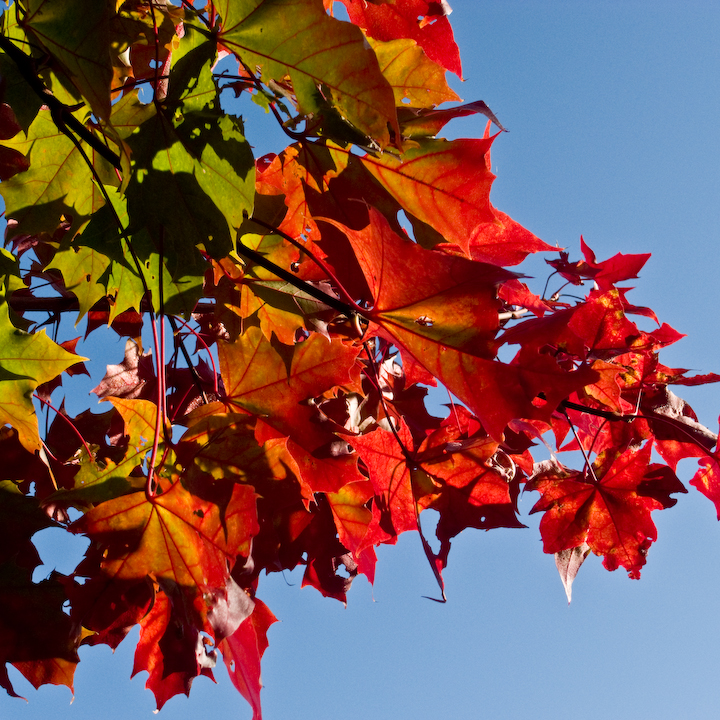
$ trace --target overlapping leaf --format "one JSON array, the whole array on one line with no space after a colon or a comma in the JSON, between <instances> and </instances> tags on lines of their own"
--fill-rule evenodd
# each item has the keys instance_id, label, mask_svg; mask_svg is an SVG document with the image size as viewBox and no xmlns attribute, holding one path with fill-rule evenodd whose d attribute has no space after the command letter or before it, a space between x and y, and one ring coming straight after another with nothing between
<instances>
[{"instance_id":1,"label":"overlapping leaf","mask_svg":"<svg viewBox=\"0 0 720 720\"><path fill-rule=\"evenodd\" d=\"M475 412L491 435L499 439L508 422L514 418L548 418L562 399L597 377L589 368L566 372L548 355L537 355L523 364L505 364L494 360L498 305L495 299L495 284L513 275L497 267L423 249L395 235L379 215L371 213L371 225L362 232L345 230L373 294L373 308L369 315L390 341L396 343Z\"/></svg>"},{"instance_id":2,"label":"overlapping leaf","mask_svg":"<svg viewBox=\"0 0 720 720\"><path fill-rule=\"evenodd\" d=\"M670 468L650 464L651 445L645 444L640 450L630 449L621 454L605 452L584 472L571 471L549 461L541 465L538 472L526 486L527 490L538 490L542 496L531 512L545 511L540 527L546 553L557 553L587 544L594 553L604 556L603 564L609 571L623 566L632 578L639 578L649 547L657 538L657 530L651 518L651 511L673 506L676 500L670 498L670 493L687 492Z\"/></svg>"},{"instance_id":3,"label":"overlapping leaf","mask_svg":"<svg viewBox=\"0 0 720 720\"><path fill-rule=\"evenodd\" d=\"M417 43L410 39L398 39L389 42L369 41L377 57L381 71L393 89L396 105L417 108L433 107L444 102L461 100L449 87L445 79L445 70L441 66L429 59Z\"/></svg>"},{"instance_id":4,"label":"overlapping leaf","mask_svg":"<svg viewBox=\"0 0 720 720\"><path fill-rule=\"evenodd\" d=\"M63 216L72 218L72 227L77 230L104 202L93 181L93 175L84 158L76 146L54 123L49 109L40 111L26 134L20 133L12 140L4 141L3 145L17 150L28 157L29 169L0 184L0 192L5 200L7 217L17 221L12 230L12 235L26 233L31 235L43 232L54 232ZM94 153L88 146L83 145L84 152L90 155L93 165L105 182L111 183L113 175L111 165Z\"/></svg>"},{"instance_id":5,"label":"overlapping leaf","mask_svg":"<svg viewBox=\"0 0 720 720\"><path fill-rule=\"evenodd\" d=\"M240 123L222 112L217 89L210 69L215 60L216 45L188 26L175 60L169 81L167 109L141 104L135 92L128 94L113 109L113 121L133 153L133 173L126 192L131 233L144 227L151 232L155 251L165 256L171 277L177 278L190 258L199 269L194 246L200 246L215 257L222 257L232 249L232 229L241 225L243 214L252 210L254 187L254 166L250 149L242 133ZM189 76L197 79L188 86Z\"/></svg>"},{"instance_id":6,"label":"overlapping leaf","mask_svg":"<svg viewBox=\"0 0 720 720\"><path fill-rule=\"evenodd\" d=\"M483 101L442 109L435 105L457 98L445 81L445 70L461 73L445 0L343 1L352 24L334 19L331 0L219 0L206 6L21 0L4 11L0 68L0 175L14 253L0 253L3 301L0 305L0 424L0 447L12 485L1 481L0 661L12 663L32 684L72 682L78 643L118 645L135 624L141 627L133 672L145 671L159 707L211 670L221 652L232 681L260 718L260 663L274 616L254 595L263 573L304 566L302 584L343 602L357 573L374 578L377 544L395 542L399 533L420 528L420 510L437 510L438 553L420 536L439 586L452 539L466 528L520 527L515 507L520 484L533 472L532 444L552 431L560 451L584 448L587 466L575 472L554 462L539 465L526 488L539 491L545 550L554 553L566 593L589 549L637 577L657 533L650 512L673 505L670 494L685 491L673 472L682 458L699 457L701 466L692 483L720 508L720 461L714 436L669 386L718 381L659 364L658 351L681 336L667 325L641 331L630 315L656 319L651 309L634 305L618 283L637 277L648 256L620 254L600 262L581 238L581 260L564 251L548 262L559 283L595 284L586 298L540 297L508 270L531 253L555 250L491 205L490 137L450 141L435 138L452 119L479 112L504 130ZM39 332L27 334L33 309L73 307L73 293L90 331L106 321L120 334L138 338L146 309L179 314L161 378L134 342L95 390L113 409L70 417L61 402L41 446L31 395L48 399L60 374L80 359ZM69 506L85 513L70 529L88 534L91 546L74 574L32 582L38 557L30 539L35 530L66 521ZM271 112L295 143L255 165L239 117L228 113L218 82L243 102L250 97ZM439 382L459 400L442 419L427 413L425 385ZM170 420L187 428L182 437L160 423L158 383L165 377ZM218 50L234 54L233 69L217 73ZM503 343L520 348L509 363L496 359ZM43 298L37 280L48 281L64 297ZM102 159L108 150L121 156L117 171ZM81 136L87 160L68 134ZM7 674L0 671L0 684L13 694ZM667 465L649 462L654 447ZM412 242L401 227L412 224Z\"/></svg>"},{"instance_id":7,"label":"overlapping leaf","mask_svg":"<svg viewBox=\"0 0 720 720\"><path fill-rule=\"evenodd\" d=\"M396 128L397 123L392 90L380 71L374 54L357 28L329 17L324 10L322 0L223 0L213 3L222 19L219 39L221 43L237 55L250 68L259 67L264 81L279 80L289 74L303 113L309 114L321 113L325 107L332 106L354 127L384 148L390 141L388 126Z\"/></svg>"},{"instance_id":8,"label":"overlapping leaf","mask_svg":"<svg viewBox=\"0 0 720 720\"><path fill-rule=\"evenodd\" d=\"M470 237L481 223L494 222L495 216L489 201L490 188L495 177L488 166L485 157L492 143L491 139L446 141L425 139L419 147L407 150L401 158L388 154L377 157L366 156L362 160L365 167L411 217L429 226L436 234L433 244L440 242L454 243L470 256ZM425 245L422 228L415 226L418 241Z\"/></svg>"},{"instance_id":9,"label":"overlapping leaf","mask_svg":"<svg viewBox=\"0 0 720 720\"><path fill-rule=\"evenodd\" d=\"M352 457L327 459L323 457L335 439L333 435L314 420L316 413L310 400L339 385L353 386L359 379L359 368L355 367L358 348L340 341L331 342L316 334L294 347L289 365L258 328L250 327L236 342L219 346L220 365L229 403L263 418L264 425L272 429L264 438L289 436L288 449L305 484L314 492L337 492L345 483L361 479Z\"/></svg>"},{"instance_id":10,"label":"overlapping leaf","mask_svg":"<svg viewBox=\"0 0 720 720\"><path fill-rule=\"evenodd\" d=\"M87 359L68 352L48 338L44 330L31 334L19 330L12 325L9 318L7 303L0 303L0 422L12 425L18 432L20 440L28 450L40 449L37 422L31 396L37 386L52 379L80 360Z\"/></svg>"},{"instance_id":11,"label":"overlapping leaf","mask_svg":"<svg viewBox=\"0 0 720 720\"><path fill-rule=\"evenodd\" d=\"M252 615L239 626L235 633L223 640L219 645L232 682L253 708L253 720L261 720L260 697L261 682L260 669L260 661L268 645L267 631L272 624L277 621L272 612L260 600L255 600L255 606Z\"/></svg>"},{"instance_id":12,"label":"overlapping leaf","mask_svg":"<svg viewBox=\"0 0 720 720\"><path fill-rule=\"evenodd\" d=\"M450 7L446 0L396 0L392 2L366 2L362 0L342 0L352 21L364 29L369 36L384 41L388 41L400 38L412 38L421 46L429 58L461 77L461 63L459 53L448 18Z\"/></svg>"},{"instance_id":13,"label":"overlapping leaf","mask_svg":"<svg viewBox=\"0 0 720 720\"><path fill-rule=\"evenodd\" d=\"M88 101L94 113L105 121L110 116L110 86L113 74L109 49L109 25L113 3L106 1L85 0L69 3L59 0L26 0L21 4L26 7L22 25L31 31L31 36L56 58L79 91Z\"/></svg>"}]
</instances>

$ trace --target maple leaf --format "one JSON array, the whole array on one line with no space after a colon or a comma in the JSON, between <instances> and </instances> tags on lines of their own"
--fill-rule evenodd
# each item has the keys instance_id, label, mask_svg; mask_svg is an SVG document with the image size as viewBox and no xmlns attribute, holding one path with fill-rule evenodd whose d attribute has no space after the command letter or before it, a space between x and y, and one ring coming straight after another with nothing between
<instances>
[{"instance_id":1,"label":"maple leaf","mask_svg":"<svg viewBox=\"0 0 720 720\"><path fill-rule=\"evenodd\" d=\"M398 345L472 409L493 437L499 438L508 422L514 418L548 418L563 398L598 377L593 371L586 368L570 372L563 371L548 355L538 355L520 364L505 364L494 360L498 305L494 285L515 275L501 268L434 251L428 251L396 235L379 213L371 211L371 224L363 231L344 230L354 249L373 296L373 309L366 315L380 326L379 334ZM540 395L545 401L539 404L535 401Z\"/></svg>"},{"instance_id":2,"label":"maple leaf","mask_svg":"<svg viewBox=\"0 0 720 720\"><path fill-rule=\"evenodd\" d=\"M384 42L370 39L369 43L376 54L381 71L393 89L396 104L400 109L404 106L423 108L461 99L450 89L445 79L445 70L438 64L429 59L418 44L413 39L400 39Z\"/></svg>"},{"instance_id":3,"label":"maple leaf","mask_svg":"<svg viewBox=\"0 0 720 720\"><path fill-rule=\"evenodd\" d=\"M211 589L225 586L228 573L226 560L248 552L250 539L258 530L254 507L254 492L247 486L235 485L223 519L216 504L189 493L178 481L165 492L149 499L140 491L99 504L72 525L73 532L83 532L96 541L108 543L109 553L103 565L106 574L116 579L141 580L148 576L161 580L171 580L181 586Z\"/></svg>"},{"instance_id":4,"label":"maple leaf","mask_svg":"<svg viewBox=\"0 0 720 720\"><path fill-rule=\"evenodd\" d=\"M430 435L418 450L417 456L423 469L436 485L434 491L422 504L441 513L435 533L441 545L438 555L444 567L447 563L451 539L467 528L489 529L500 527L518 528L525 527L518 519L516 506L520 475L512 460L499 448L498 443L482 433L470 438L463 438L459 428L449 422Z\"/></svg>"},{"instance_id":5,"label":"maple leaf","mask_svg":"<svg viewBox=\"0 0 720 720\"><path fill-rule=\"evenodd\" d=\"M17 429L21 443L30 450L40 449L37 422L31 398L31 394L37 386L50 380L79 361L88 359L69 352L50 340L43 330L33 334L25 333L13 326L9 318L7 303L0 303L0 386L2 398L0 400L0 421L11 425Z\"/></svg>"},{"instance_id":6,"label":"maple leaf","mask_svg":"<svg viewBox=\"0 0 720 720\"><path fill-rule=\"evenodd\" d=\"M16 695L5 671L5 663L11 662L36 688L43 684L64 684L72 689L73 675L78 659L76 650L79 640L67 614L62 610L66 595L56 572L43 581L33 583L32 572L41 562L30 537L41 529L58 526L42 509L37 499L23 495L16 484L4 479L0 484L0 585L3 589L0 602L0 661L2 669L0 684L12 695ZM7 437L3 445L6 450L9 443ZM19 449L27 459L28 453Z\"/></svg>"},{"instance_id":7,"label":"maple leaf","mask_svg":"<svg viewBox=\"0 0 720 720\"><path fill-rule=\"evenodd\" d=\"M587 544L595 554L604 556L603 564L609 571L624 566L631 578L639 578L641 569L645 564L648 549L657 538L657 530L651 518L651 511L672 506L676 501L668 497L670 493L687 492L675 475L666 467L650 464L651 444L646 443L641 449L628 449L622 453L604 452L594 462L591 470L571 471L552 461L540 464L537 471L526 485L526 490L538 490L542 496L530 513L544 511L540 529L546 553L557 553Z\"/></svg>"},{"instance_id":8,"label":"maple leaf","mask_svg":"<svg viewBox=\"0 0 720 720\"><path fill-rule=\"evenodd\" d=\"M155 599L148 613L140 620L141 632L135 655L132 676L143 671L149 672L146 687L154 693L158 710L173 696L182 693L188 696L193 679L201 674L213 678L210 665L205 658L205 650L199 628L190 623L180 615L166 594L159 594Z\"/></svg>"},{"instance_id":9,"label":"maple leaf","mask_svg":"<svg viewBox=\"0 0 720 720\"><path fill-rule=\"evenodd\" d=\"M422 243L422 228L415 224L415 219L429 226L437 233L432 245L442 241L457 244L468 256L470 237L481 223L494 222L495 217L489 201L490 188L495 177L486 163L486 156L492 143L492 139L446 141L425 139L416 148L408 149L400 159L387 153L379 157L365 156L362 161L367 170L411 216L418 241Z\"/></svg>"},{"instance_id":10,"label":"maple leaf","mask_svg":"<svg viewBox=\"0 0 720 720\"><path fill-rule=\"evenodd\" d=\"M193 246L203 246L212 256L221 257L231 249L231 229L242 222L243 212L251 211L254 191L254 164L250 147L242 134L240 124L221 112L218 90L210 69L215 60L216 45L194 29L188 27L174 58L165 106L141 104L136 93L129 93L113 107L113 123L133 153L133 171L127 190L128 212L137 225L147 227L164 256L179 265L198 255ZM186 85L188 74L197 77L191 89ZM209 116L215 121L207 125Z\"/></svg>"},{"instance_id":11,"label":"maple leaf","mask_svg":"<svg viewBox=\"0 0 720 720\"><path fill-rule=\"evenodd\" d=\"M262 686L260 675L260 661L268 645L267 630L277 619L264 603L255 598L253 613L237 629L233 634L223 639L218 645L232 682L253 708L253 720L262 720L260 705L260 690Z\"/></svg>"},{"instance_id":12,"label":"maple leaf","mask_svg":"<svg viewBox=\"0 0 720 720\"><path fill-rule=\"evenodd\" d=\"M198 494L191 495L177 479L165 492L149 499L144 492L133 493L100 503L72 525L73 532L83 532L107 549L101 564L103 574L114 584L142 584L149 576L165 593L156 598L151 613L142 619L143 637L136 653L135 672L146 669L151 673L147 684L153 691L160 708L169 697L179 692L188 692L191 680L206 669L201 650L203 646L201 632L213 632L207 616L227 590L230 580L228 567L238 555L248 556L251 538L258 532L254 491L248 486L235 484L222 512L215 499L204 499ZM180 593L178 601L167 599ZM172 630L173 624L179 628L178 633Z\"/></svg>"},{"instance_id":13,"label":"maple leaf","mask_svg":"<svg viewBox=\"0 0 720 720\"><path fill-rule=\"evenodd\" d=\"M56 253L46 270L56 269L61 272L65 289L71 292L77 297L79 305L78 319L76 323L101 299L106 296L106 290L103 284L99 281L110 265L110 259L105 255L91 248L82 246L71 246Z\"/></svg>"},{"instance_id":14,"label":"maple leaf","mask_svg":"<svg viewBox=\"0 0 720 720\"><path fill-rule=\"evenodd\" d=\"M18 221L9 231L10 237L25 233L54 232L62 216L72 217L72 229L77 230L86 219L105 202L95 188L92 173L78 147L55 125L49 110L40 110L28 131L2 143L6 147L16 150L28 158L29 168L0 184L0 189L6 205L7 217ZM98 156L93 158L93 166L107 185L113 185L112 168L108 162ZM81 145L86 154L95 155L91 148Z\"/></svg>"},{"instance_id":15,"label":"maple leaf","mask_svg":"<svg viewBox=\"0 0 720 720\"><path fill-rule=\"evenodd\" d=\"M273 430L261 440L285 436L290 438L288 448L302 480L312 492L335 492L347 482L362 479L351 456L324 461L321 451L337 439L313 419L318 416L312 405L306 402L339 385L352 387L359 382L359 367L355 366L358 348L338 340L330 342L321 336L315 335L293 347L289 365L258 328L250 327L234 344L222 343L218 349L221 371L229 403L263 418L264 426Z\"/></svg>"},{"instance_id":16,"label":"maple leaf","mask_svg":"<svg viewBox=\"0 0 720 720\"><path fill-rule=\"evenodd\" d=\"M382 75L372 50L368 47L359 29L328 16L319 0L250 0L241 4L223 0L214 4L222 19L219 41L226 47L240 56L246 64L260 65L263 80L280 80L289 74L302 111L306 114L318 113L327 102L336 107L343 117L382 148L389 143L388 125L397 126L392 89Z\"/></svg>"},{"instance_id":17,"label":"maple leaf","mask_svg":"<svg viewBox=\"0 0 720 720\"><path fill-rule=\"evenodd\" d=\"M10 695L17 697L8 678L4 664L11 662L36 689L45 684L66 685L72 692L74 672L78 662L77 648L80 638L63 608L66 596L58 574L53 572L50 577L39 582L33 582L30 572L22 571L13 563L0 564L0 582L3 588L3 595L0 604L3 619L0 623L0 660L3 664L0 683Z\"/></svg>"},{"instance_id":18,"label":"maple leaf","mask_svg":"<svg viewBox=\"0 0 720 720\"><path fill-rule=\"evenodd\" d=\"M352 444L362 459L368 471L370 480L373 486L375 499L372 508L372 518L360 547L387 543L394 544L401 533L418 528L416 501L413 490L411 470L406 452L412 450L412 438L407 427L402 423L397 431L397 435L386 430L377 429L373 432L352 438Z\"/></svg>"},{"instance_id":19,"label":"maple leaf","mask_svg":"<svg viewBox=\"0 0 720 720\"><path fill-rule=\"evenodd\" d=\"M385 41L401 38L410 38L416 41L423 49L429 58L461 77L461 65L459 53L447 16L451 11L447 0L397 0L391 3L369 3L362 0L342 0L347 10L352 22L362 27L370 37Z\"/></svg>"},{"instance_id":20,"label":"maple leaf","mask_svg":"<svg viewBox=\"0 0 720 720\"><path fill-rule=\"evenodd\" d=\"M107 120L110 114L110 85L113 75L110 56L106 49L109 43L109 24L111 9L107 3L86 0L69 4L58 0L29 0L24 3L26 13L23 19L23 26L30 31L30 37L43 46L60 62L70 79L87 100L97 116Z\"/></svg>"},{"instance_id":21,"label":"maple leaf","mask_svg":"<svg viewBox=\"0 0 720 720\"><path fill-rule=\"evenodd\" d=\"M581 237L580 242L582 252L589 267L593 269L593 278L601 291L612 288L617 282L638 277L640 271L650 257L649 253L645 254L627 255L619 253L611 258L600 263L596 261L595 255Z\"/></svg>"},{"instance_id":22,"label":"maple leaf","mask_svg":"<svg viewBox=\"0 0 720 720\"><path fill-rule=\"evenodd\" d=\"M108 365L105 375L98 386L91 390L101 400L110 397L126 398L130 399L154 397L155 375L153 364L149 353L142 354L138 343L131 339L127 339L125 347L125 357L121 364L113 365Z\"/></svg>"}]
</instances>

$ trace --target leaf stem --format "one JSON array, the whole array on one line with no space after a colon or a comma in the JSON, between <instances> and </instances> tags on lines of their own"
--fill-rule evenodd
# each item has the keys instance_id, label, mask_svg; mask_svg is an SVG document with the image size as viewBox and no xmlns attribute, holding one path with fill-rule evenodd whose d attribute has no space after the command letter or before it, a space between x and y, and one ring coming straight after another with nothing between
<instances>
[{"instance_id":1,"label":"leaf stem","mask_svg":"<svg viewBox=\"0 0 720 720\"><path fill-rule=\"evenodd\" d=\"M318 257L308 248L291 236L273 225L252 216L251 221L267 229L283 238L309 257L327 276L333 283L345 301L355 309L355 312L362 314L363 310L352 298L331 269L323 260Z\"/></svg>"},{"instance_id":2,"label":"leaf stem","mask_svg":"<svg viewBox=\"0 0 720 720\"><path fill-rule=\"evenodd\" d=\"M68 416L56 408L48 401L41 397L36 393L32 396L51 410L56 413L56 415L64 419L77 436L84 447L90 459L93 460L93 455L89 446L80 432Z\"/></svg>"},{"instance_id":3,"label":"leaf stem","mask_svg":"<svg viewBox=\"0 0 720 720\"><path fill-rule=\"evenodd\" d=\"M255 263L268 270L289 283L344 315L350 318L361 313L359 306L353 307L347 303L326 293L275 264L256 251L249 248L238 239L237 244L238 252Z\"/></svg>"}]
</instances>

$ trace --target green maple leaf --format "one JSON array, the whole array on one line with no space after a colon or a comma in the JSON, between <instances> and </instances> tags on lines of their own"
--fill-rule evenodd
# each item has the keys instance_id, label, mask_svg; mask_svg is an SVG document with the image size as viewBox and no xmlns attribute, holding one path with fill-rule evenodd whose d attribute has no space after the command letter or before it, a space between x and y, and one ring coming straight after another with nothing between
<instances>
[{"instance_id":1,"label":"green maple leaf","mask_svg":"<svg viewBox=\"0 0 720 720\"><path fill-rule=\"evenodd\" d=\"M7 304L3 301L0 305L0 422L12 425L18 432L20 440L25 447L32 451L41 447L38 432L37 421L32 401L32 394L38 385L49 381L79 361L88 359L68 352L48 338L44 330L31 334L18 329L10 322Z\"/></svg>"},{"instance_id":2,"label":"green maple leaf","mask_svg":"<svg viewBox=\"0 0 720 720\"><path fill-rule=\"evenodd\" d=\"M252 213L255 176L253 155L243 135L240 122L224 114L220 106L219 94L210 69L215 60L216 44L187 26L186 33L173 57L174 67L170 74L168 98L162 106L141 104L136 94L129 94L118 103L113 113L113 123L127 142L133 154L133 173L126 191L131 233L144 226L148 229L157 249L171 258L170 263L187 266L188 259L197 254L195 247L202 247L214 257L221 257L231 252L235 228L241 224L244 213Z\"/></svg>"},{"instance_id":3,"label":"green maple leaf","mask_svg":"<svg viewBox=\"0 0 720 720\"><path fill-rule=\"evenodd\" d=\"M7 217L16 220L18 224L12 228L11 236L44 232L52 233L58 226L61 216L73 218L71 230L76 230L105 202L94 183L92 173L81 153L72 141L56 127L49 110L41 110L26 133L19 133L14 139L3 142L4 146L15 149L28 157L30 165L29 169L14 176L0 185L0 191L5 201ZM85 144L84 149L103 180L109 184L113 182L114 172L109 163L97 155Z\"/></svg>"},{"instance_id":4,"label":"green maple leaf","mask_svg":"<svg viewBox=\"0 0 720 720\"><path fill-rule=\"evenodd\" d=\"M109 45L109 18L115 4L107 0L75 0L69 3L64 0L24 0L25 12L23 26L31 31L31 38L45 47L61 65L75 87L89 103L94 113L100 118L107 119L110 114L110 87L113 75Z\"/></svg>"},{"instance_id":5,"label":"green maple leaf","mask_svg":"<svg viewBox=\"0 0 720 720\"><path fill-rule=\"evenodd\" d=\"M79 284L68 288L77 293L84 293L91 298L98 292L97 287L105 288L103 294L112 298L109 322L122 312L130 308L138 310L147 288L158 306L162 294L165 312L185 313L192 310L202 291L202 279L205 268L204 260L194 249L184 252L168 236L162 257L146 228L139 228L130 234L130 240L137 263L119 232L119 225L126 229L130 221L124 196L109 187L112 210L105 206L93 216L82 234L70 247L91 248L94 266L99 273L80 278ZM109 258L103 271L99 272L105 257ZM55 259L50 266L56 267Z\"/></svg>"},{"instance_id":6,"label":"green maple leaf","mask_svg":"<svg viewBox=\"0 0 720 720\"><path fill-rule=\"evenodd\" d=\"M56 254L46 269L58 269L62 274L65 288L74 294L78 298L79 308L76 324L82 319L91 307L106 295L106 289L100 281L101 276L107 271L111 261L107 256L87 246L81 245L61 249Z\"/></svg>"}]
</instances>

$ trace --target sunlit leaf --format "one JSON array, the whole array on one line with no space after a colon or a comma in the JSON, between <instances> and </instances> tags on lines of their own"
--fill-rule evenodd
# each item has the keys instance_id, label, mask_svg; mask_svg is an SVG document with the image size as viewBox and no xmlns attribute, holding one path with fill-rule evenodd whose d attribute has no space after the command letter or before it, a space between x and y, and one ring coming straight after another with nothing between
<instances>
[{"instance_id":1,"label":"sunlit leaf","mask_svg":"<svg viewBox=\"0 0 720 720\"><path fill-rule=\"evenodd\" d=\"M258 65L265 81L278 80L289 74L303 113L315 114L328 103L335 107L353 126L383 147L389 143L388 126L395 127L397 123L392 90L381 73L374 55L357 28L329 17L324 10L322 0L242 0L237 2L223 1L214 3L222 19L219 41L237 55L251 70Z\"/></svg>"},{"instance_id":2,"label":"sunlit leaf","mask_svg":"<svg viewBox=\"0 0 720 720\"><path fill-rule=\"evenodd\" d=\"M432 228L439 235L438 240L456 244L469 255L470 237L481 223L494 222L495 217L489 201L490 188L495 177L490 171L485 158L493 140L424 140L420 146L409 150L400 158L387 154L377 157L366 156L361 160L369 172L393 197L406 212Z\"/></svg>"}]
</instances>

